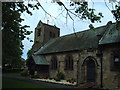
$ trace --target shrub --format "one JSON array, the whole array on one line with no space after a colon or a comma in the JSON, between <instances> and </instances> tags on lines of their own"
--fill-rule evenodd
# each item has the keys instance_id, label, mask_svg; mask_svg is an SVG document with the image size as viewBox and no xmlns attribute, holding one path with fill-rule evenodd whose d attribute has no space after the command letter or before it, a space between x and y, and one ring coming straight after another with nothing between
<instances>
[{"instance_id":1,"label":"shrub","mask_svg":"<svg viewBox=\"0 0 120 90\"><path fill-rule=\"evenodd\" d=\"M40 77L40 73L39 75L38 73L34 75L34 78L39 78Z\"/></svg>"},{"instance_id":2,"label":"shrub","mask_svg":"<svg viewBox=\"0 0 120 90\"><path fill-rule=\"evenodd\" d=\"M43 78L41 79L45 78L43 79L47 78L46 79L49 77L48 73L39 73L39 78Z\"/></svg>"},{"instance_id":3,"label":"shrub","mask_svg":"<svg viewBox=\"0 0 120 90\"><path fill-rule=\"evenodd\" d=\"M76 80L72 78L73 79L68 79L67 82L72 83L76 82Z\"/></svg>"},{"instance_id":4,"label":"shrub","mask_svg":"<svg viewBox=\"0 0 120 90\"><path fill-rule=\"evenodd\" d=\"M61 79L59 80L64 79L65 76L64 75L62 72L58 72L56 76L58 80L59 79Z\"/></svg>"},{"instance_id":5,"label":"shrub","mask_svg":"<svg viewBox=\"0 0 120 90\"><path fill-rule=\"evenodd\" d=\"M24 70L20 72L21 76L28 76L28 71L29 70L25 69Z\"/></svg>"},{"instance_id":6,"label":"shrub","mask_svg":"<svg viewBox=\"0 0 120 90\"><path fill-rule=\"evenodd\" d=\"M58 78L53 79L56 81L60 81L60 79Z\"/></svg>"}]
</instances>

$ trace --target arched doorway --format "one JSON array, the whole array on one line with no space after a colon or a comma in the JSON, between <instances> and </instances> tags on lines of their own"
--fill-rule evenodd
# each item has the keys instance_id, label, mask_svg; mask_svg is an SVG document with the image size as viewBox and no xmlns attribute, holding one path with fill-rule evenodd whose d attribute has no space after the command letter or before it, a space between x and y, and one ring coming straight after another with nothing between
<instances>
[{"instance_id":1,"label":"arched doorway","mask_svg":"<svg viewBox=\"0 0 120 90\"><path fill-rule=\"evenodd\" d=\"M86 61L86 69L87 79L86 77L87 81L88 82L95 82L96 75L95 64L94 60L90 58Z\"/></svg>"}]
</instances>

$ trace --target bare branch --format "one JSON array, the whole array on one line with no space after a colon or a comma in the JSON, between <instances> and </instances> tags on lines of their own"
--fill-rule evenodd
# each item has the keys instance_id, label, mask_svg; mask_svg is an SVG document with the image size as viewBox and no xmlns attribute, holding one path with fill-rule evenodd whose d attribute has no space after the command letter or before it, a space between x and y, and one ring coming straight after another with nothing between
<instances>
[{"instance_id":1,"label":"bare branch","mask_svg":"<svg viewBox=\"0 0 120 90\"><path fill-rule=\"evenodd\" d=\"M55 19L57 18L53 16L46 11L40 3L38 0L39 5L45 13L51 17L55 18Z\"/></svg>"},{"instance_id":2,"label":"bare branch","mask_svg":"<svg viewBox=\"0 0 120 90\"><path fill-rule=\"evenodd\" d=\"M70 12L70 8L69 10L60 0L57 0L57 2L59 5L64 7L67 12L66 15L66 23L67 21L67 16L69 16L73 22L73 30L76 37L77 37L76 33L75 32L74 24L74 20L70 14L71 14L77 17L81 20L81 18L76 14L71 11ZM75 6L74 10L76 8Z\"/></svg>"},{"instance_id":3,"label":"bare branch","mask_svg":"<svg viewBox=\"0 0 120 90\"><path fill-rule=\"evenodd\" d=\"M106 0L104 0L105 2L106 7L111 11L111 10L108 6L106 2Z\"/></svg>"},{"instance_id":4,"label":"bare branch","mask_svg":"<svg viewBox=\"0 0 120 90\"><path fill-rule=\"evenodd\" d=\"M62 10L61 14L60 12L59 15L57 17L61 15L65 10L66 9Z\"/></svg>"},{"instance_id":5,"label":"bare branch","mask_svg":"<svg viewBox=\"0 0 120 90\"><path fill-rule=\"evenodd\" d=\"M92 10L94 8L94 4L93 0L91 0L92 2Z\"/></svg>"}]
</instances>

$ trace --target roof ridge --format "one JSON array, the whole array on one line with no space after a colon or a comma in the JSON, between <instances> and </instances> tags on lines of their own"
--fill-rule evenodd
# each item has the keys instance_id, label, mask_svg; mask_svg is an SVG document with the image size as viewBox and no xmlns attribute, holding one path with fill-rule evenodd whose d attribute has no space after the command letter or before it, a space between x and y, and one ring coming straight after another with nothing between
<instances>
[{"instance_id":1,"label":"roof ridge","mask_svg":"<svg viewBox=\"0 0 120 90\"><path fill-rule=\"evenodd\" d=\"M59 37L64 37L69 36L74 34L86 32L91 30L92 29L87 29L85 30L84 30L73 33L61 36ZM104 25L102 26L97 27L94 29L103 28L101 27L106 27L106 25ZM58 37L57 36L57 38L58 38Z\"/></svg>"},{"instance_id":2,"label":"roof ridge","mask_svg":"<svg viewBox=\"0 0 120 90\"><path fill-rule=\"evenodd\" d=\"M43 22L41 20L39 21L37 26L40 24L42 24L52 27L60 29L60 28L55 25L51 25Z\"/></svg>"}]
</instances>

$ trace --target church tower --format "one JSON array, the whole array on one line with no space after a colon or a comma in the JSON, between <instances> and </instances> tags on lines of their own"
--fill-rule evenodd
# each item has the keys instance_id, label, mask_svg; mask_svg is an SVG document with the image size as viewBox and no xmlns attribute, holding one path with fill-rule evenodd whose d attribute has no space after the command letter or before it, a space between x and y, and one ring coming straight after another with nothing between
<instances>
[{"instance_id":1,"label":"church tower","mask_svg":"<svg viewBox=\"0 0 120 90\"><path fill-rule=\"evenodd\" d=\"M36 28L35 29L34 42L34 46L33 44L32 51L35 52L36 51L47 43L49 40L60 36L60 29L55 26L52 26L44 23L40 21L39 22Z\"/></svg>"}]
</instances>

